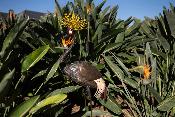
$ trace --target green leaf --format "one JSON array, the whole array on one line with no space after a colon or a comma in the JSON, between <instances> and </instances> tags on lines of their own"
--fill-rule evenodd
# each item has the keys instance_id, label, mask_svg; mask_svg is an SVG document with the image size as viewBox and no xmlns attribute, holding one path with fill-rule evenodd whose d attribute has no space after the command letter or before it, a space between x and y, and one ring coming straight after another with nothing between
<instances>
[{"instance_id":1,"label":"green leaf","mask_svg":"<svg viewBox=\"0 0 175 117\"><path fill-rule=\"evenodd\" d=\"M152 80L156 80L157 78L157 70L156 57L155 59L151 59L152 64L151 65L152 69L151 74L151 78Z\"/></svg>"},{"instance_id":2,"label":"green leaf","mask_svg":"<svg viewBox=\"0 0 175 117\"><path fill-rule=\"evenodd\" d=\"M132 16L131 16L125 20L124 23L125 26L128 26L133 20Z\"/></svg>"},{"instance_id":3,"label":"green leaf","mask_svg":"<svg viewBox=\"0 0 175 117\"><path fill-rule=\"evenodd\" d=\"M103 53L105 53L109 51L117 48L121 46L123 44L121 43L111 43L107 45Z\"/></svg>"},{"instance_id":4,"label":"green leaf","mask_svg":"<svg viewBox=\"0 0 175 117\"><path fill-rule=\"evenodd\" d=\"M154 56L155 55L161 57L165 60L166 60L166 53L159 51L158 51L155 49L151 49L151 50Z\"/></svg>"},{"instance_id":5,"label":"green leaf","mask_svg":"<svg viewBox=\"0 0 175 117\"><path fill-rule=\"evenodd\" d=\"M97 39L100 39L102 34L102 29L103 25L101 24L99 24L95 32L95 33L92 38L92 42L95 43L96 41L96 44L98 40ZM99 38L97 38L97 37L98 37Z\"/></svg>"},{"instance_id":6,"label":"green leaf","mask_svg":"<svg viewBox=\"0 0 175 117\"><path fill-rule=\"evenodd\" d=\"M48 95L48 96L52 96L62 93L68 93L73 92L79 89L80 88L82 87L78 85L76 86L72 86L66 87L59 89L55 90Z\"/></svg>"},{"instance_id":7,"label":"green leaf","mask_svg":"<svg viewBox=\"0 0 175 117\"><path fill-rule=\"evenodd\" d=\"M47 76L46 81L46 82L51 78L53 77L59 66L61 61L59 58L54 65L52 67Z\"/></svg>"},{"instance_id":8,"label":"green leaf","mask_svg":"<svg viewBox=\"0 0 175 117\"><path fill-rule=\"evenodd\" d=\"M111 97L108 97L106 101L101 99L99 99L99 101L100 103L111 111L114 112L114 113L119 115L120 113L121 115L122 110L119 105L120 104L116 104L118 103Z\"/></svg>"},{"instance_id":9,"label":"green leaf","mask_svg":"<svg viewBox=\"0 0 175 117\"><path fill-rule=\"evenodd\" d=\"M116 29L107 30L109 31L105 34L103 35L102 36L100 43L103 43L108 41L112 38L116 36L118 34L122 32L123 32L123 28L118 28Z\"/></svg>"},{"instance_id":10,"label":"green leaf","mask_svg":"<svg viewBox=\"0 0 175 117\"><path fill-rule=\"evenodd\" d=\"M55 12L57 13L57 17L53 18L55 17L51 17L54 19L53 23L54 21L54 26L56 29L58 25L59 27L58 28L62 30L62 26L60 25L61 23L63 14L60 6L58 2L56 1L58 0L55 0Z\"/></svg>"},{"instance_id":11,"label":"green leaf","mask_svg":"<svg viewBox=\"0 0 175 117\"><path fill-rule=\"evenodd\" d=\"M149 59L150 59L152 64L154 60L153 61L152 53L150 47L150 45L147 41L146 45L145 56L146 54L145 58L146 56L146 61L145 59L146 63L149 63Z\"/></svg>"},{"instance_id":12,"label":"green leaf","mask_svg":"<svg viewBox=\"0 0 175 117\"><path fill-rule=\"evenodd\" d=\"M31 80L32 80L43 75L47 73L47 69L43 70L42 70L35 75Z\"/></svg>"},{"instance_id":13,"label":"green leaf","mask_svg":"<svg viewBox=\"0 0 175 117\"><path fill-rule=\"evenodd\" d=\"M38 100L40 96L35 96L29 99L30 100L25 101L19 105L14 109L10 115L10 117L23 117L33 106L37 101Z\"/></svg>"},{"instance_id":14,"label":"green leaf","mask_svg":"<svg viewBox=\"0 0 175 117\"><path fill-rule=\"evenodd\" d=\"M167 11L164 12L166 16L165 16L167 20L167 22L169 26L172 36L175 38L175 26L174 28L175 23L174 18L175 20L175 13L165 10ZM173 9L174 11L174 8Z\"/></svg>"},{"instance_id":15,"label":"green leaf","mask_svg":"<svg viewBox=\"0 0 175 117\"><path fill-rule=\"evenodd\" d=\"M113 56L118 63L123 69L127 74L129 77L130 75L130 74L127 67L126 67L120 59L116 56L115 55L114 53Z\"/></svg>"},{"instance_id":16,"label":"green leaf","mask_svg":"<svg viewBox=\"0 0 175 117\"><path fill-rule=\"evenodd\" d=\"M149 114L151 111L151 109L147 99L145 98L143 98L144 102L143 100L144 104L144 105L146 112L145 116L146 115L149 116L151 114Z\"/></svg>"},{"instance_id":17,"label":"green leaf","mask_svg":"<svg viewBox=\"0 0 175 117\"><path fill-rule=\"evenodd\" d=\"M15 72L15 69L13 69L13 70L6 74L5 75L1 81L0 84L0 98L2 95L2 93L8 92L6 89L7 87L11 81Z\"/></svg>"},{"instance_id":18,"label":"green leaf","mask_svg":"<svg viewBox=\"0 0 175 117\"><path fill-rule=\"evenodd\" d=\"M104 64L100 63L96 64L95 67L99 70L103 69L105 66Z\"/></svg>"},{"instance_id":19,"label":"green leaf","mask_svg":"<svg viewBox=\"0 0 175 117\"><path fill-rule=\"evenodd\" d=\"M16 24L10 31L6 37L3 43L2 48L0 54L1 57L3 57L6 50L6 49L10 47L15 40L15 38L16 40L19 35L20 37L21 32L25 29L26 23L27 25L28 20L24 19L26 20L23 20Z\"/></svg>"},{"instance_id":20,"label":"green leaf","mask_svg":"<svg viewBox=\"0 0 175 117\"><path fill-rule=\"evenodd\" d=\"M132 79L134 78L126 77L124 80L125 83L136 89L137 87L138 89L138 83L134 80Z\"/></svg>"},{"instance_id":21,"label":"green leaf","mask_svg":"<svg viewBox=\"0 0 175 117\"><path fill-rule=\"evenodd\" d=\"M157 36L158 34L158 39L159 39L161 44L166 52L168 51L169 53L170 49L170 46L168 41L162 36L160 36L162 35L158 33Z\"/></svg>"},{"instance_id":22,"label":"green leaf","mask_svg":"<svg viewBox=\"0 0 175 117\"><path fill-rule=\"evenodd\" d=\"M175 96L173 96L164 100L160 103L159 104L157 107L158 110L163 111L168 111L172 108L175 107Z\"/></svg>"},{"instance_id":23,"label":"green leaf","mask_svg":"<svg viewBox=\"0 0 175 117\"><path fill-rule=\"evenodd\" d=\"M151 94L152 92L153 98L154 96L156 100L160 103L162 100L161 96L159 94L154 88L149 85L147 85L149 90L150 90Z\"/></svg>"},{"instance_id":24,"label":"green leaf","mask_svg":"<svg viewBox=\"0 0 175 117\"><path fill-rule=\"evenodd\" d=\"M124 79L124 74L122 70L115 64L111 61L109 57L105 56L103 56L105 60L114 73L116 74L119 79L120 80L133 87L133 88L137 88L138 84L137 86L137 82L132 79L127 77L125 78Z\"/></svg>"},{"instance_id":25,"label":"green leaf","mask_svg":"<svg viewBox=\"0 0 175 117\"><path fill-rule=\"evenodd\" d=\"M58 2L56 1L58 0L55 0L55 7L57 14L58 12L58 17L61 17L63 15L61 11L61 8Z\"/></svg>"},{"instance_id":26,"label":"green leaf","mask_svg":"<svg viewBox=\"0 0 175 117\"><path fill-rule=\"evenodd\" d=\"M117 56L120 58L125 58L122 60L128 63L137 61L136 60L136 57L132 55L127 54L129 53L123 52L119 52L121 53L117 53Z\"/></svg>"},{"instance_id":27,"label":"green leaf","mask_svg":"<svg viewBox=\"0 0 175 117\"><path fill-rule=\"evenodd\" d=\"M67 98L67 95L65 94L56 94L58 95L51 96L43 100L36 104L36 106L31 109L29 113L33 114L34 113L39 110L39 109L48 105L54 104L58 104L63 101L63 100Z\"/></svg>"},{"instance_id":28,"label":"green leaf","mask_svg":"<svg viewBox=\"0 0 175 117\"><path fill-rule=\"evenodd\" d=\"M122 43L124 39L124 32L122 32L118 34L116 38L115 43Z\"/></svg>"},{"instance_id":29,"label":"green leaf","mask_svg":"<svg viewBox=\"0 0 175 117\"><path fill-rule=\"evenodd\" d=\"M110 7L109 5L108 7L106 7L102 12L101 11L99 15L100 17L100 21L102 21L105 17L105 15L108 11Z\"/></svg>"},{"instance_id":30,"label":"green leaf","mask_svg":"<svg viewBox=\"0 0 175 117\"><path fill-rule=\"evenodd\" d=\"M59 66L61 62L63 62L65 58L72 49L72 48L74 45L73 43L64 53L64 55L63 53L52 67L47 76L45 83L51 78L53 77Z\"/></svg>"},{"instance_id":31,"label":"green leaf","mask_svg":"<svg viewBox=\"0 0 175 117\"><path fill-rule=\"evenodd\" d=\"M106 0L102 0L104 1L102 2L97 6L95 10L96 10L97 14L99 13L106 2Z\"/></svg>"},{"instance_id":32,"label":"green leaf","mask_svg":"<svg viewBox=\"0 0 175 117\"><path fill-rule=\"evenodd\" d=\"M143 33L146 34L149 38L154 38L155 37L155 33L154 30L150 27L150 22L153 20L149 19L149 18L145 18L145 20L143 21L140 29L142 34ZM152 23L152 25L155 25ZM154 26L153 27L154 27Z\"/></svg>"},{"instance_id":33,"label":"green leaf","mask_svg":"<svg viewBox=\"0 0 175 117\"><path fill-rule=\"evenodd\" d=\"M111 114L110 113L106 111L96 110L92 110L92 116L111 116ZM91 115L91 111L87 111L82 117L90 117Z\"/></svg>"},{"instance_id":34,"label":"green leaf","mask_svg":"<svg viewBox=\"0 0 175 117\"><path fill-rule=\"evenodd\" d=\"M151 42L156 40L153 38L145 38L144 36L140 36L138 37L132 38L127 40L126 39L124 43L123 41L123 45L121 49L127 49L125 48L135 47L139 45L143 44L147 42Z\"/></svg>"},{"instance_id":35,"label":"green leaf","mask_svg":"<svg viewBox=\"0 0 175 117\"><path fill-rule=\"evenodd\" d=\"M114 73L116 74L119 79L123 81L124 79L124 74L122 70L115 64L111 61L109 56L103 56L105 60Z\"/></svg>"},{"instance_id":36,"label":"green leaf","mask_svg":"<svg viewBox=\"0 0 175 117\"><path fill-rule=\"evenodd\" d=\"M119 6L117 6L119 5L115 6L111 9L109 13L108 22L110 23L110 27L113 25L116 20L116 17ZM108 14L107 13L107 15L108 15Z\"/></svg>"},{"instance_id":37,"label":"green leaf","mask_svg":"<svg viewBox=\"0 0 175 117\"><path fill-rule=\"evenodd\" d=\"M138 31L137 29L140 28L141 24L140 22L142 22L138 19L134 19L134 21L135 21L133 25L126 29L128 30L125 31L125 35L126 37Z\"/></svg>"},{"instance_id":38,"label":"green leaf","mask_svg":"<svg viewBox=\"0 0 175 117\"><path fill-rule=\"evenodd\" d=\"M41 59L42 59L42 57L46 54L49 49L49 45L44 45L46 46L43 46L37 49L28 55L26 57L22 63L22 67L21 72L24 72L28 70L33 66Z\"/></svg>"}]
</instances>

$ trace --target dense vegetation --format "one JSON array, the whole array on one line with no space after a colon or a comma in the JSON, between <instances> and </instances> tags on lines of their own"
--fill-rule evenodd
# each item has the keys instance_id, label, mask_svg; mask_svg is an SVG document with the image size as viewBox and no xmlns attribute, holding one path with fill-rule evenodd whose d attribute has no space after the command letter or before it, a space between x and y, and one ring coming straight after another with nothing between
<instances>
[{"instance_id":1,"label":"dense vegetation","mask_svg":"<svg viewBox=\"0 0 175 117\"><path fill-rule=\"evenodd\" d=\"M60 7L59 3L55 0L55 12L47 14L39 19L30 19L22 15L16 15L11 11L7 18L0 20L0 48L1 46L0 56L0 116L9 116L13 117L30 116L91 116L89 115L98 116L102 115L111 116L138 117L153 117L161 116L165 117L174 116L175 112L175 60L175 7L170 3L170 9L163 8L163 13L153 19L147 17L142 21L136 18L130 17L126 20L116 19L118 6L102 8L106 1L105 0L96 7L92 0L75 0L74 3L68 2L64 7ZM70 80L63 72L64 66L76 61L87 61L91 63L101 72L108 88L107 100L92 98L92 106L84 87L78 85Z\"/></svg>"}]
</instances>

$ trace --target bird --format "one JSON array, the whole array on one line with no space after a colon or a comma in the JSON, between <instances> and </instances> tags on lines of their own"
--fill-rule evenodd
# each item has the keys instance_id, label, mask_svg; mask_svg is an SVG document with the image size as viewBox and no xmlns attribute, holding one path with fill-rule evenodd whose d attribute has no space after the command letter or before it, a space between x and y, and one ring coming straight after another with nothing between
<instances>
[{"instance_id":1,"label":"bird","mask_svg":"<svg viewBox=\"0 0 175 117\"><path fill-rule=\"evenodd\" d=\"M64 73L73 81L77 83L82 86L86 86L92 88L92 89L96 89L96 91L94 95L95 97L99 99L100 98L105 99L107 94L107 90L105 82L102 77L101 73L97 70L95 66L91 65L89 62L85 61L76 61L73 63L69 64L64 67Z\"/></svg>"}]
</instances>

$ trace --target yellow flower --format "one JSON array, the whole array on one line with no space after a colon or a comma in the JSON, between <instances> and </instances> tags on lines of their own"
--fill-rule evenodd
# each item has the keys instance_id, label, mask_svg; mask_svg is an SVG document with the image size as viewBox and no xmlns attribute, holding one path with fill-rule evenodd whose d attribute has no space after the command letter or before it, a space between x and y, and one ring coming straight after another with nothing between
<instances>
[{"instance_id":1,"label":"yellow flower","mask_svg":"<svg viewBox=\"0 0 175 117\"><path fill-rule=\"evenodd\" d=\"M78 15L76 15L73 13L68 13L70 14L65 14L62 20L62 25L71 29L76 30L81 30L87 27L87 21L85 19L81 19Z\"/></svg>"},{"instance_id":2,"label":"yellow flower","mask_svg":"<svg viewBox=\"0 0 175 117\"><path fill-rule=\"evenodd\" d=\"M63 47L68 47L73 44L74 40L70 37L66 38L68 39L62 37L62 39L61 37Z\"/></svg>"}]
</instances>

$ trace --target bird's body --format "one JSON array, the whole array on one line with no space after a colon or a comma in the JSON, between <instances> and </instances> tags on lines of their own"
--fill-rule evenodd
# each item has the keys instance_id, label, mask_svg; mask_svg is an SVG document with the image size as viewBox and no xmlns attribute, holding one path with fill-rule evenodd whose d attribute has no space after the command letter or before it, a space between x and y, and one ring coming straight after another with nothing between
<instances>
[{"instance_id":1,"label":"bird's body","mask_svg":"<svg viewBox=\"0 0 175 117\"><path fill-rule=\"evenodd\" d=\"M93 66L89 63L84 61L78 61L73 63L69 65L67 65L64 69L64 70L66 74L67 75L75 82L81 85L85 86L89 86L91 88L96 88L97 90L95 94L95 97L100 98L98 97L103 97L103 94L106 93L106 87L105 82L102 78L102 76L100 72Z\"/></svg>"}]
</instances>

